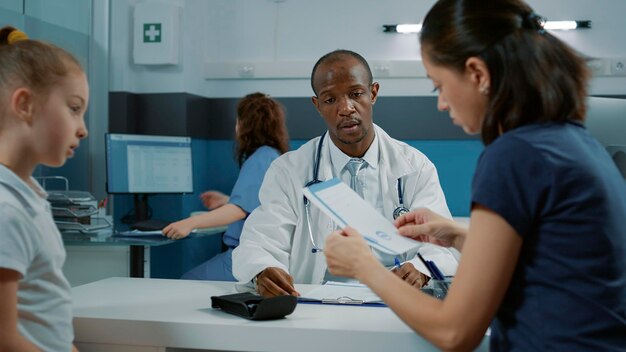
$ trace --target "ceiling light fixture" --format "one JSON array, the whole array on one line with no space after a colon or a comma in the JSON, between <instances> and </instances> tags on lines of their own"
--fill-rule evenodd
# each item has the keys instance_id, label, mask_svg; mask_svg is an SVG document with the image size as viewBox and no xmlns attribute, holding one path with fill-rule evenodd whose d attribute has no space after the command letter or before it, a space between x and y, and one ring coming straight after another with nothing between
<instances>
[{"instance_id":1,"label":"ceiling light fixture","mask_svg":"<svg viewBox=\"0 0 626 352\"><path fill-rule=\"evenodd\" d=\"M575 21L545 21L543 27L547 30L564 30L583 29L587 29L591 28L591 20L577 20Z\"/></svg>"},{"instance_id":2,"label":"ceiling light fixture","mask_svg":"<svg viewBox=\"0 0 626 352\"><path fill-rule=\"evenodd\" d=\"M544 28L547 30L564 30L583 29L587 29L591 28L591 20L577 20L575 21L544 21ZM383 25L383 32L388 33L402 33L406 34L419 33L421 30L422 24L394 24L392 25Z\"/></svg>"}]
</instances>

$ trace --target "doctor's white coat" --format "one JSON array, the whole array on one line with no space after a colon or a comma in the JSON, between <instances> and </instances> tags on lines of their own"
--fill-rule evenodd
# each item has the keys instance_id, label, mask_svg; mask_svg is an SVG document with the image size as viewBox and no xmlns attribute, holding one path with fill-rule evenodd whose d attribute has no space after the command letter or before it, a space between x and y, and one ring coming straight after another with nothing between
<instances>
[{"instance_id":1,"label":"doctor's white coat","mask_svg":"<svg viewBox=\"0 0 626 352\"><path fill-rule=\"evenodd\" d=\"M278 267L292 275L295 283L310 284L318 284L322 282L327 268L323 252L314 254L307 227L302 188L313 179L314 162L320 137L316 137L296 150L285 154L274 161L266 173L259 195L260 206L252 212L246 221L242 232L239 245L233 252L233 275L242 283L248 283L260 272L268 267ZM379 159L381 189L383 197L383 215L392 221L394 209L398 206L397 179L402 178L404 205L410 209L426 207L446 217L451 217L440 185L435 167L421 152L403 142L393 139L379 127L375 126L380 150ZM323 248L325 237L335 229L334 222L315 207L311 206L311 228L316 244ZM319 180L324 181L333 178L330 161L330 151L328 147L332 142L327 133L324 138L319 171Z\"/></svg>"}]
</instances>

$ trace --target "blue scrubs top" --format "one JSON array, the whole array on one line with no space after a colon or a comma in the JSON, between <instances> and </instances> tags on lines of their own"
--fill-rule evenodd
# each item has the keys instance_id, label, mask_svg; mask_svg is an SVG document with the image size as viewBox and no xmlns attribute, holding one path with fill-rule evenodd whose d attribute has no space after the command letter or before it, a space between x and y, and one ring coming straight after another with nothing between
<instances>
[{"instance_id":1,"label":"blue scrubs top","mask_svg":"<svg viewBox=\"0 0 626 352\"><path fill-rule=\"evenodd\" d=\"M478 163L472 189L472 202L487 207L501 216L514 228L523 241L516 268L507 292L492 323L491 351L618 351L626 347L626 184L607 152L587 131L580 123L533 124L517 128L502 135L485 149Z\"/></svg>"},{"instance_id":2,"label":"blue scrubs top","mask_svg":"<svg viewBox=\"0 0 626 352\"><path fill-rule=\"evenodd\" d=\"M245 160L242 166L237 180L231 193L229 203L238 206L248 214L260 205L258 194L266 172L271 164L280 154L276 149L268 146L262 146L255 151L250 157ZM238 246L240 237L245 220L245 218L229 225L223 240L226 246L230 248L234 248Z\"/></svg>"},{"instance_id":3,"label":"blue scrubs top","mask_svg":"<svg viewBox=\"0 0 626 352\"><path fill-rule=\"evenodd\" d=\"M266 172L273 161L280 156L279 151L269 146L260 147L244 161L237 180L231 193L229 203L238 206L248 214L260 205L258 194ZM189 271L182 276L182 279L201 280L237 281L232 274L232 250L238 246L240 237L245 220L245 218L229 225L223 237L223 241L229 250L219 254Z\"/></svg>"}]
</instances>

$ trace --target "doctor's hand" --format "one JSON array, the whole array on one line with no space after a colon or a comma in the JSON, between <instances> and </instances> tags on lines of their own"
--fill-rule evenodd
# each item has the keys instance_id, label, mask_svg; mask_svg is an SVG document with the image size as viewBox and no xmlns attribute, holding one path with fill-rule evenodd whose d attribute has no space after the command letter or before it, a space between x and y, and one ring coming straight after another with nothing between
<instances>
[{"instance_id":1,"label":"doctor's hand","mask_svg":"<svg viewBox=\"0 0 626 352\"><path fill-rule=\"evenodd\" d=\"M271 297L285 295L300 296L300 293L296 291L293 282L293 277L283 270L276 267L268 267L256 276L256 287L258 293L265 297Z\"/></svg>"},{"instance_id":2,"label":"doctor's hand","mask_svg":"<svg viewBox=\"0 0 626 352\"><path fill-rule=\"evenodd\" d=\"M398 217L393 223L397 227L400 234L418 241L436 244L445 247L453 247L461 251L467 233L466 229L452 220L445 218L426 208L420 208Z\"/></svg>"},{"instance_id":3,"label":"doctor's hand","mask_svg":"<svg viewBox=\"0 0 626 352\"><path fill-rule=\"evenodd\" d=\"M429 277L417 270L413 264L409 262L403 264L400 268L394 269L393 268L392 272L399 277L404 281L415 287L420 288L426 285L429 281Z\"/></svg>"},{"instance_id":4,"label":"doctor's hand","mask_svg":"<svg viewBox=\"0 0 626 352\"><path fill-rule=\"evenodd\" d=\"M181 239L189 235L190 232L194 230L194 225L192 222L191 217L183 220L169 224L162 231L163 235L171 239Z\"/></svg>"},{"instance_id":5,"label":"doctor's hand","mask_svg":"<svg viewBox=\"0 0 626 352\"><path fill-rule=\"evenodd\" d=\"M206 191L199 196L204 206L208 209L214 209L219 207L227 203L228 203L230 197L220 192L216 191Z\"/></svg>"},{"instance_id":6,"label":"doctor's hand","mask_svg":"<svg viewBox=\"0 0 626 352\"><path fill-rule=\"evenodd\" d=\"M346 277L355 278L362 282L362 278L370 272L370 268L381 265L374 256L370 248L364 239L354 228L347 227L342 230L335 231L329 235L326 239L323 253L325 254L328 267L331 274Z\"/></svg>"}]
</instances>

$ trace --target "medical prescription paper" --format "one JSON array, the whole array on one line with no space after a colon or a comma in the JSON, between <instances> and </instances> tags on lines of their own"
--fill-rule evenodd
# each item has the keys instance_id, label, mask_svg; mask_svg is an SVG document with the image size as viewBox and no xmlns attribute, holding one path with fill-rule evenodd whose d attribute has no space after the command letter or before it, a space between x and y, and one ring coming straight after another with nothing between
<instances>
[{"instance_id":1,"label":"medical prescription paper","mask_svg":"<svg viewBox=\"0 0 626 352\"><path fill-rule=\"evenodd\" d=\"M362 234L372 247L384 253L395 255L399 255L415 250L422 245L418 242L404 237L399 234L393 224L349 187L338 179L334 178L303 189L304 195L317 207L342 228L348 226L352 227Z\"/></svg>"}]
</instances>

